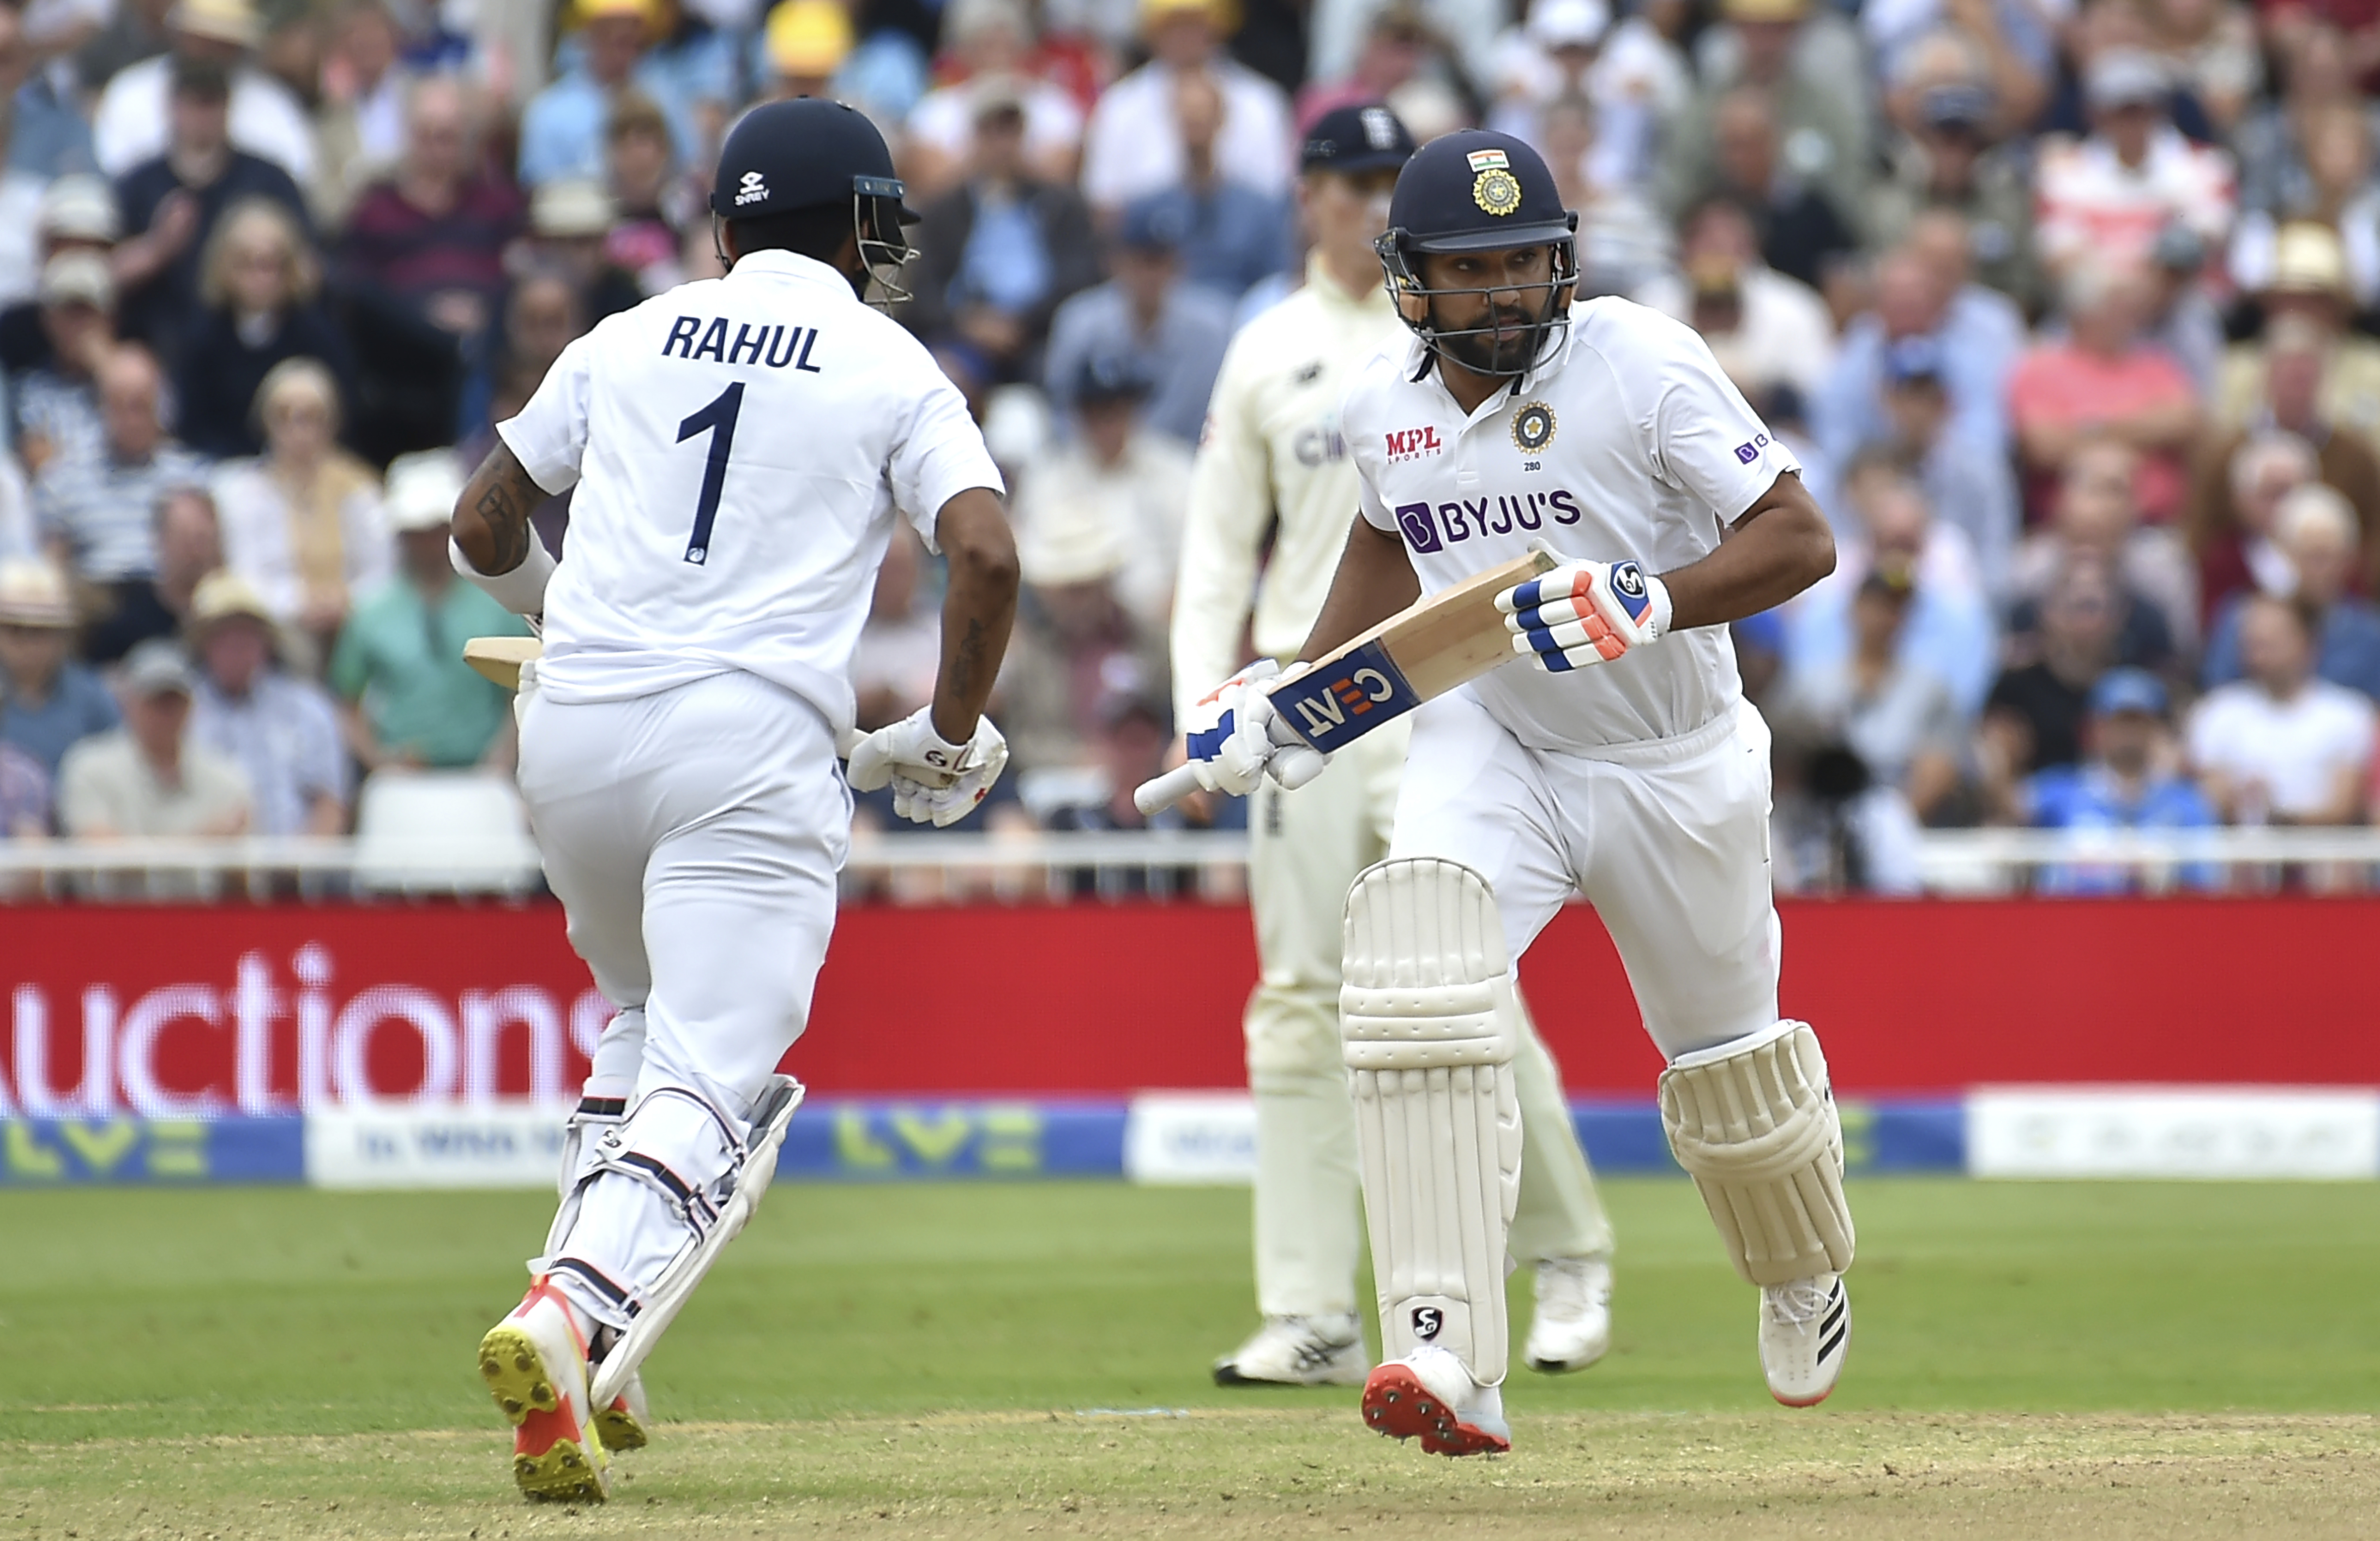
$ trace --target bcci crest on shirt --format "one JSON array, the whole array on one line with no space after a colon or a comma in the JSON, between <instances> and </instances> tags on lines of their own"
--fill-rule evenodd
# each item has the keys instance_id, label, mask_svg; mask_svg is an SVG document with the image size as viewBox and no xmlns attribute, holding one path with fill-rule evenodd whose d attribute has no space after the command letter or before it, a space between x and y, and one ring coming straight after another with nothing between
<instances>
[{"instance_id":1,"label":"bcci crest on shirt","mask_svg":"<svg viewBox=\"0 0 2380 1541\"><path fill-rule=\"evenodd\" d=\"M1511 432L1516 447L1527 454L1537 454L1549 446L1556 435L1557 419L1550 406L1543 401L1533 401L1521 406L1512 419Z\"/></svg>"}]
</instances>

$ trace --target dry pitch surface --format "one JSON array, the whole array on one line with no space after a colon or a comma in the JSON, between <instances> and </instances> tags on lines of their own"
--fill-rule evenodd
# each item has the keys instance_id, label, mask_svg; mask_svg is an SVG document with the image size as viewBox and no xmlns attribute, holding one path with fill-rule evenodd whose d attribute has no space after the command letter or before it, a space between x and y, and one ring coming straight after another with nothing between
<instances>
[{"instance_id":1,"label":"dry pitch surface","mask_svg":"<svg viewBox=\"0 0 2380 1541\"><path fill-rule=\"evenodd\" d=\"M2011 1185L1908 1181L1863 1183L1852 1372L1826 1408L1796 1414L1766 1402L1752 1362L1749 1299L1720 1261L1691 1188L1671 1179L1607 1186L1621 1244L1617 1342L1607 1362L1575 1377L1516 1376L1509 1394L1519 1448L1510 1458L1450 1463L1364 1431L1348 1391L1226 1392L1206 1381L1205 1360L1248 1328L1245 1194L1082 1184L781 1189L648 1367L661 1420L653 1448L621 1457L607 1507L529 1508L510 1491L504 1438L474 1374L472 1344L513 1297L549 1201L533 1195L345 1195L287 1191L0 1193L0 1537L354 1537L1185 1535L2071 1536L2380 1536L2380 1186Z\"/></svg>"}]
</instances>

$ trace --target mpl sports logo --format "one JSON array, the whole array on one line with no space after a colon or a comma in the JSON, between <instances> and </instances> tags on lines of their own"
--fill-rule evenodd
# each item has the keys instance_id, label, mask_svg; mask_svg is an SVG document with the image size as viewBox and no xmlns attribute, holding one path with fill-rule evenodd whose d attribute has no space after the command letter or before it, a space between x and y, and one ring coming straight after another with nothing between
<instances>
[{"instance_id":1,"label":"mpl sports logo","mask_svg":"<svg viewBox=\"0 0 2380 1541\"><path fill-rule=\"evenodd\" d=\"M1384 435L1390 462L1393 464L1427 458L1442 453L1444 447L1435 425L1417 428L1386 431Z\"/></svg>"},{"instance_id":2,"label":"mpl sports logo","mask_svg":"<svg viewBox=\"0 0 2380 1541\"><path fill-rule=\"evenodd\" d=\"M742 176L734 202L736 208L764 200L771 195L761 172L747 169Z\"/></svg>"}]
</instances>

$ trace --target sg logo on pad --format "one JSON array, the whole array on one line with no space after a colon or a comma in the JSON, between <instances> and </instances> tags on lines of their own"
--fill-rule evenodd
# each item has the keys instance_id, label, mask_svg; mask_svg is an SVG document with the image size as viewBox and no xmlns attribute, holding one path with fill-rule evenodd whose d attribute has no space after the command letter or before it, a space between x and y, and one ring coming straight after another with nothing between
<instances>
[{"instance_id":1,"label":"sg logo on pad","mask_svg":"<svg viewBox=\"0 0 2380 1541\"><path fill-rule=\"evenodd\" d=\"M1442 1309L1432 1306L1417 1306L1413 1310L1413 1329L1416 1338L1426 1341L1433 1341L1442 1329L1444 1323Z\"/></svg>"}]
</instances>

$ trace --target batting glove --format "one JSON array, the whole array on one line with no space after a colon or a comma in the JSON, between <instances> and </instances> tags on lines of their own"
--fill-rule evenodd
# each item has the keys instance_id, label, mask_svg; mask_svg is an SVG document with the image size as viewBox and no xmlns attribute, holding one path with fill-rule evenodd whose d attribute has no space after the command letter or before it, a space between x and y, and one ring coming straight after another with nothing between
<instances>
[{"instance_id":1,"label":"batting glove","mask_svg":"<svg viewBox=\"0 0 2380 1541\"><path fill-rule=\"evenodd\" d=\"M1269 770L1282 785L1293 788L1312 780L1327 763L1327 757L1300 742L1275 713L1269 694L1283 678L1276 660L1264 659L1251 664L1200 698L1184 726L1187 762L1200 787L1211 793L1235 796L1247 795Z\"/></svg>"},{"instance_id":2,"label":"batting glove","mask_svg":"<svg viewBox=\"0 0 2380 1541\"><path fill-rule=\"evenodd\" d=\"M988 717L980 717L967 744L955 746L941 738L932 724L930 705L859 740L849 753L846 777L854 791L869 792L891 786L895 814L910 821L945 827L964 818L985 798L1008 760L1005 738Z\"/></svg>"},{"instance_id":3,"label":"batting glove","mask_svg":"<svg viewBox=\"0 0 2380 1541\"><path fill-rule=\"evenodd\" d=\"M1669 631L1672 606L1665 585L1633 559L1612 563L1573 561L1500 593L1495 601L1513 637L1513 649L1548 672L1562 672L1616 660L1636 648L1651 644Z\"/></svg>"}]
</instances>

